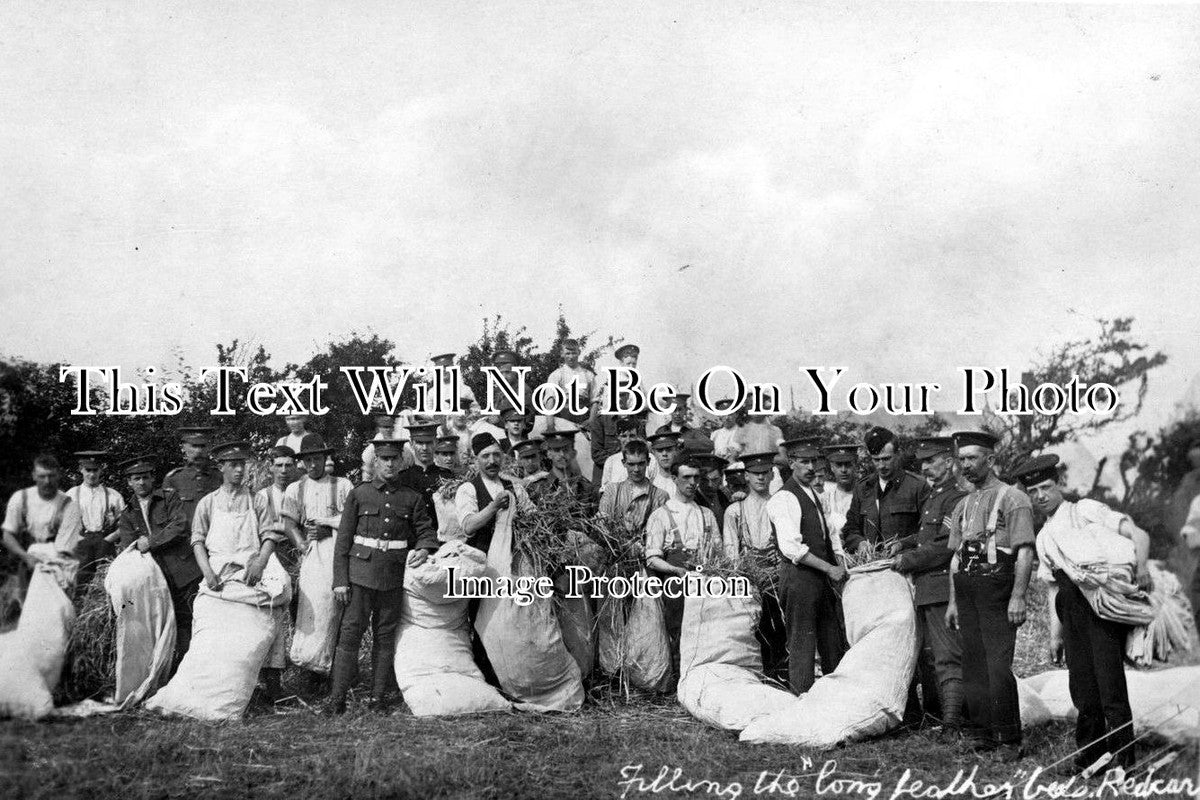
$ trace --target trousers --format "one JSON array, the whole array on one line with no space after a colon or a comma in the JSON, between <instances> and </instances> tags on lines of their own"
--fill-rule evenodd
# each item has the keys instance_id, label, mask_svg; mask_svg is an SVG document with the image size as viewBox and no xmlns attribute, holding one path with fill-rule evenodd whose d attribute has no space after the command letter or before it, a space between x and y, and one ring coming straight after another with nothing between
<instances>
[{"instance_id":1,"label":"trousers","mask_svg":"<svg viewBox=\"0 0 1200 800\"><path fill-rule=\"evenodd\" d=\"M788 680L787 630L779 597L765 592L762 596L762 610L756 633L756 637L759 643L762 657L764 674L770 679L776 680L782 683Z\"/></svg>"},{"instance_id":2,"label":"trousers","mask_svg":"<svg viewBox=\"0 0 1200 800\"><path fill-rule=\"evenodd\" d=\"M74 550L74 554L80 565L77 571L75 591L76 598L82 597L93 578L102 560L113 558L116 554L116 548L114 544L107 541L101 533L86 533L79 541Z\"/></svg>"},{"instance_id":3,"label":"trousers","mask_svg":"<svg viewBox=\"0 0 1200 800\"><path fill-rule=\"evenodd\" d=\"M1135 763L1133 726L1124 668L1124 650L1129 627L1099 618L1076 585L1063 575L1058 580L1059 589L1055 601L1055 610L1063 625L1064 645L1068 669L1068 682L1071 699L1078 711L1076 743L1081 752L1078 762L1081 767L1092 764L1106 752L1114 752L1114 763L1129 767Z\"/></svg>"},{"instance_id":4,"label":"trousers","mask_svg":"<svg viewBox=\"0 0 1200 800\"><path fill-rule=\"evenodd\" d=\"M805 694L815 681L815 662L819 652L823 675L835 670L846 649L843 623L839 599L828 577L810 568L783 562L779 568L779 591L787 638L788 670L791 690L797 694Z\"/></svg>"},{"instance_id":5,"label":"trousers","mask_svg":"<svg viewBox=\"0 0 1200 800\"><path fill-rule=\"evenodd\" d=\"M373 637L372 660L372 696L381 699L395 683L393 662L398 628L400 623L403 588L377 590L351 583L349 601L342 614L332 668L330 698L335 702L344 700L358 674L358 654L367 623L371 624Z\"/></svg>"},{"instance_id":6,"label":"trousers","mask_svg":"<svg viewBox=\"0 0 1200 800\"><path fill-rule=\"evenodd\" d=\"M1008 606L1014 583L1014 576L1011 572L996 574L976 574L960 572L953 578L962 651L962 683L969 719L965 730L972 738L993 743L1019 745L1022 739L1017 684L1012 668L1017 628L1008 619Z\"/></svg>"}]
</instances>

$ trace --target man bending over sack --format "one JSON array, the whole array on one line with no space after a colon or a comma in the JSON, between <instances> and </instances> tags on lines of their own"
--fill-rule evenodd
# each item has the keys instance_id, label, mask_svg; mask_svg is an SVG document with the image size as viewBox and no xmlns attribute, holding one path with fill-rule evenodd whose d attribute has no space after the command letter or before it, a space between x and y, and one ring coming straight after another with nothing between
<instances>
[{"instance_id":1,"label":"man bending over sack","mask_svg":"<svg viewBox=\"0 0 1200 800\"><path fill-rule=\"evenodd\" d=\"M191 527L192 548L204 579L204 586L213 594L219 593L226 581L245 568L239 582L257 589L276 546L286 541L283 525L276 520L265 498L254 494L243 483L247 461L253 457L249 443L236 441L213 446L212 456L219 466L223 481L221 487L201 498L197 504ZM265 672L267 700L272 703L280 696L280 675L286 664L286 608L279 613L275 614L277 632L269 654ZM279 572L286 579L280 564Z\"/></svg>"},{"instance_id":2,"label":"man bending over sack","mask_svg":"<svg viewBox=\"0 0 1200 800\"><path fill-rule=\"evenodd\" d=\"M1078 711L1076 742L1081 751L1074 764L1083 771L1107 752L1114 754L1111 764L1130 768L1136 763L1132 720L1124 669L1125 642L1132 624L1145 624L1151 616L1148 599L1129 597L1150 584L1147 562L1149 538L1130 518L1094 500L1065 501L1060 480L1058 455L1047 454L1027 460L1012 473L1026 488L1035 506L1048 518L1037 537L1040 578L1056 581L1050 600L1061 623L1069 676L1069 694Z\"/></svg>"},{"instance_id":3,"label":"man bending over sack","mask_svg":"<svg viewBox=\"0 0 1200 800\"><path fill-rule=\"evenodd\" d=\"M176 643L174 664L178 663L188 648L192 630L192 607L202 574L192 549L181 502L176 495L168 495L155 487L155 462L147 455L122 462L118 466L134 495L135 502L124 508L118 521L118 551L123 551L134 544L141 553L149 552L161 570L169 588L176 622Z\"/></svg>"},{"instance_id":4,"label":"man bending over sack","mask_svg":"<svg viewBox=\"0 0 1200 800\"><path fill-rule=\"evenodd\" d=\"M375 480L355 486L346 497L335 542L333 584L335 596L344 609L334 657L328 711L337 715L346 711L346 698L357 672L359 648L365 627L370 621L373 634L373 706L384 711L390 703L389 690L395 683L393 660L400 618L405 566L419 567L440 545L427 500L415 489L400 483L398 477L404 442L397 440L375 440Z\"/></svg>"},{"instance_id":5,"label":"man bending over sack","mask_svg":"<svg viewBox=\"0 0 1200 800\"><path fill-rule=\"evenodd\" d=\"M60 466L58 460L51 455L42 454L33 460L32 477L36 485L13 492L9 500L3 523L3 545L18 561L17 572L20 594L23 598L28 585L29 575L43 557L28 549L31 545L52 542L56 551L63 556L71 556L82 539L82 520L78 505L59 489Z\"/></svg>"}]
</instances>

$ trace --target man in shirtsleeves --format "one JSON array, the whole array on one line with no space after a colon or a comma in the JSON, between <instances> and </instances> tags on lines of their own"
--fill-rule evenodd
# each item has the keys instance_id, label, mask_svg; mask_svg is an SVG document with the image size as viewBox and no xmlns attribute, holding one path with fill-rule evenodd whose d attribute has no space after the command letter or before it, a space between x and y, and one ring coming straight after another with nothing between
<instances>
[{"instance_id":1,"label":"man in shirtsleeves","mask_svg":"<svg viewBox=\"0 0 1200 800\"><path fill-rule=\"evenodd\" d=\"M161 570L168 586L176 622L175 652L172 673L186 652L190 643L193 619L192 606L203 575L193 552L181 502L175 494L167 494L155 487L156 462L149 455L122 461L117 468L125 477L135 500L124 508L118 520L118 549L122 551L134 544L140 552L148 552Z\"/></svg>"},{"instance_id":2,"label":"man in shirtsleeves","mask_svg":"<svg viewBox=\"0 0 1200 800\"><path fill-rule=\"evenodd\" d=\"M678 433L670 432L654 433L646 438L655 461L656 470L647 472L653 483L667 494L669 498L677 498L677 489L676 482L673 478L673 465L682 458L683 452Z\"/></svg>"},{"instance_id":3,"label":"man in shirtsleeves","mask_svg":"<svg viewBox=\"0 0 1200 800\"><path fill-rule=\"evenodd\" d=\"M18 490L9 498L3 523L3 545L16 562L15 567L17 587L22 601L28 586L29 576L43 556L28 549L36 544L53 543L53 548L59 556L72 556L82 537L82 519L78 505L59 489L60 465L53 455L41 454L33 460L32 476L34 486ZM0 608L0 616L8 610Z\"/></svg>"},{"instance_id":4,"label":"man in shirtsleeves","mask_svg":"<svg viewBox=\"0 0 1200 800\"><path fill-rule=\"evenodd\" d=\"M762 568L778 571L779 553L767 506L771 496L769 486L774 468L775 451L744 454L741 461L747 492L743 498L730 504L725 512L723 536L727 554L738 559L753 559ZM763 592L762 597L762 611L756 633L761 648L765 675L781 682L787 682L787 633L780 601L777 593Z\"/></svg>"},{"instance_id":5,"label":"man in shirtsleeves","mask_svg":"<svg viewBox=\"0 0 1200 800\"><path fill-rule=\"evenodd\" d=\"M178 428L181 438L181 449L185 464L168 472L163 481L162 488L164 493L176 496L180 501L189 531L193 520L195 510L200 499L222 485L222 473L207 453L213 427L193 426Z\"/></svg>"},{"instance_id":6,"label":"man in shirtsleeves","mask_svg":"<svg viewBox=\"0 0 1200 800\"><path fill-rule=\"evenodd\" d=\"M1107 753L1113 753L1112 763L1131 771L1137 762L1132 716L1125 673L1125 652L1130 626L1124 622L1101 617L1086 598L1080 586L1066 570L1067 565L1057 562L1062 553L1049 543L1060 537L1088 537L1093 525L1130 540L1129 550L1134 558L1132 578L1142 590L1151 585L1146 563L1150 537L1127 516L1094 499L1082 499L1074 503L1063 498L1058 456L1049 453L1029 459L1014 470L1013 475L1024 486L1034 504L1047 520L1038 535L1039 576L1052 583L1051 608L1061 626L1061 637L1065 647L1070 697L1078 712L1076 731L1076 768L1084 771ZM1057 626L1052 625L1052 645Z\"/></svg>"},{"instance_id":7,"label":"man in shirtsleeves","mask_svg":"<svg viewBox=\"0 0 1200 800\"><path fill-rule=\"evenodd\" d=\"M373 636L373 706L385 711L391 702L390 691L395 683L393 662L397 632L400 623L405 567L419 567L439 546L434 522L426 501L417 491L399 481L398 470L403 451L402 440L375 440L376 475L373 481L355 486L346 497L335 542L333 592L343 611L333 663L329 710L336 714L345 713L347 695L357 673L359 648L366 625L371 623Z\"/></svg>"},{"instance_id":8,"label":"man in shirtsleeves","mask_svg":"<svg viewBox=\"0 0 1200 800\"><path fill-rule=\"evenodd\" d=\"M459 486L454 500L459 521L466 536L466 544L487 554L495 531L497 512L510 508L514 503L523 508L532 508L532 504L521 485L501 476L504 455L497 438L490 433L477 433L471 440L478 475ZM477 665L489 683L498 687L499 683L474 625L480 605L479 599L472 599L468 605L468 617L472 634L473 656Z\"/></svg>"},{"instance_id":9,"label":"man in shirtsleeves","mask_svg":"<svg viewBox=\"0 0 1200 800\"><path fill-rule=\"evenodd\" d=\"M959 634L946 626L945 616L950 594L949 567L953 554L947 546L952 513L967 492L958 488L953 462L953 440L949 437L930 437L920 441L915 454L930 485L931 489L921 508L921 522L915 542L908 542L892 560L892 568L913 578L920 660L918 665L924 713L941 719L947 732L956 732L962 723L963 692L962 685L962 649ZM916 709L915 696L910 693L909 705Z\"/></svg>"},{"instance_id":10,"label":"man in shirtsleeves","mask_svg":"<svg viewBox=\"0 0 1200 800\"><path fill-rule=\"evenodd\" d=\"M1023 492L999 480L994 472L996 437L988 433L971 431L952 434L964 476L973 484L973 490L959 502L951 516L948 546L954 553L950 566L951 590L946 617L948 626L961 632L963 684L969 719L967 733L978 750L994 750L1001 761L1020 759L1022 738L1017 685L1012 668L1017 628L1026 620L1026 593L1032 569L1035 539L1030 500Z\"/></svg>"},{"instance_id":11,"label":"man in shirtsleeves","mask_svg":"<svg viewBox=\"0 0 1200 800\"><path fill-rule=\"evenodd\" d=\"M82 538L74 553L80 564L76 579L76 596L81 595L91 580L101 560L115 556L116 548L118 519L125 506L124 499L118 491L103 484L102 477L108 454L104 451L90 450L75 453L83 480L80 485L68 489L66 493L79 507L83 525Z\"/></svg>"},{"instance_id":12,"label":"man in shirtsleeves","mask_svg":"<svg viewBox=\"0 0 1200 800\"><path fill-rule=\"evenodd\" d=\"M813 487L820 451L815 436L784 441L781 445L788 455L792 472L782 489L770 498L767 507L780 555L779 580L780 599L787 631L790 689L797 694L804 694L815 681L815 660L819 652L824 675L834 670L845 652L845 636L838 593L835 587L846 577L845 568L837 562L823 507Z\"/></svg>"},{"instance_id":13,"label":"man in shirtsleeves","mask_svg":"<svg viewBox=\"0 0 1200 800\"><path fill-rule=\"evenodd\" d=\"M624 445L621 454L626 477L620 481L609 485L601 498L599 511L602 515L622 522L629 537L628 542L641 548L646 525L652 512L667 502L667 493L654 485L646 476L650 461L649 449L644 441L634 439Z\"/></svg>"},{"instance_id":14,"label":"man in shirtsleeves","mask_svg":"<svg viewBox=\"0 0 1200 800\"><path fill-rule=\"evenodd\" d=\"M718 524L712 511L697 504L696 498L699 487L700 466L685 459L672 464L671 471L676 487L676 495L651 513L645 527L645 557L649 573L663 579L673 576L683 576L699 567L722 546ZM664 619L670 643L674 676L679 677L680 640L684 606L684 597L669 597L664 593L662 600Z\"/></svg>"}]
</instances>

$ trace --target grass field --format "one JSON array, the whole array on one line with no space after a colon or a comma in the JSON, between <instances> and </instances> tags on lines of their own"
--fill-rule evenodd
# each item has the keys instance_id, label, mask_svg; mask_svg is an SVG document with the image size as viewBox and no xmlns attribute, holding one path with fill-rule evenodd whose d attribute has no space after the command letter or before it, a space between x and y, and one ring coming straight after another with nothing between
<instances>
[{"instance_id":1,"label":"grass field","mask_svg":"<svg viewBox=\"0 0 1200 800\"><path fill-rule=\"evenodd\" d=\"M1027 732L1025 760L1005 766L971 754L931 733L898 734L821 753L789 747L740 745L735 735L697 723L670 698L628 705L608 700L589 704L581 713L565 715L500 714L441 720L415 719L402 708L384 717L355 702L345 718L325 719L292 700L272 714L254 714L241 723L216 725L165 719L145 713L38 723L0 723L0 798L122 797L127 798L202 797L658 797L912 797L912 779L947 788L959 770L974 774L975 791L942 796L980 797L987 783L1001 784L997 797L1023 797L1033 787L1043 799L1061 775L1030 776L1073 751L1073 726L1056 722ZM1047 667L1041 595L1035 598L1034 618L1020 636L1017 671L1028 675ZM1194 752L1185 752L1161 774L1195 778L1198 766Z\"/></svg>"}]
</instances>

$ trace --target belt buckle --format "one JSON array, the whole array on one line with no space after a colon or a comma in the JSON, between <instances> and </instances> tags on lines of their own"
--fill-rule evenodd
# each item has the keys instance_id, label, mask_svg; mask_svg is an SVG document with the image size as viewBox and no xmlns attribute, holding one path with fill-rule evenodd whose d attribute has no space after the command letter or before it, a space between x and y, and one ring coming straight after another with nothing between
<instances>
[{"instance_id":1,"label":"belt buckle","mask_svg":"<svg viewBox=\"0 0 1200 800\"><path fill-rule=\"evenodd\" d=\"M376 538L375 548L381 551L386 551L389 549L387 540L380 538Z\"/></svg>"}]
</instances>

